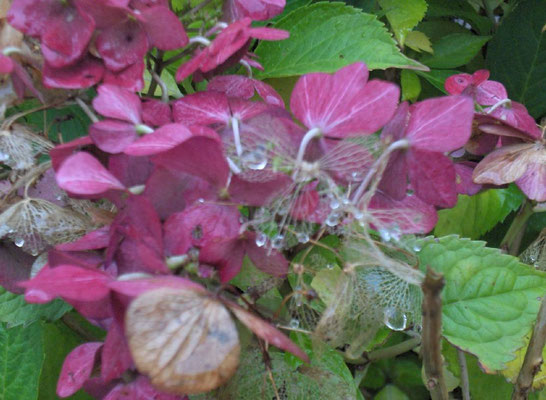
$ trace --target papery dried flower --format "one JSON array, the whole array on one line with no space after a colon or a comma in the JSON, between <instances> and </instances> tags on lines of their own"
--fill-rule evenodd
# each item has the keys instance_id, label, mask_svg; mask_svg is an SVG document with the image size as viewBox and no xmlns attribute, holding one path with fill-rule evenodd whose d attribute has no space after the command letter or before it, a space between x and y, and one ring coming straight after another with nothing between
<instances>
[{"instance_id":1,"label":"papery dried flower","mask_svg":"<svg viewBox=\"0 0 546 400\"><path fill-rule=\"evenodd\" d=\"M53 148L53 144L44 138L35 134L30 130L24 126L19 124L15 124L8 130L0 130L0 162L16 170L26 170L34 166L37 162L36 158L38 154L44 153Z\"/></svg>"}]
</instances>

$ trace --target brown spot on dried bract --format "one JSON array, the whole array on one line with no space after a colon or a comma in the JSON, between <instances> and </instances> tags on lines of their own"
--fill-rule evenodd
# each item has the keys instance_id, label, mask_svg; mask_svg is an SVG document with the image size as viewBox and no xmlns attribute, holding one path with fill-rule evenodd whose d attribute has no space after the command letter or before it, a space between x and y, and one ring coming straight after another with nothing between
<instances>
[{"instance_id":1,"label":"brown spot on dried bract","mask_svg":"<svg viewBox=\"0 0 546 400\"><path fill-rule=\"evenodd\" d=\"M154 386L163 391L179 394L195 394L210 391L225 383L235 372L238 366L240 349L236 327L224 305L202 292L186 289L161 288L149 291L136 298L131 304L126 313L126 332L130 349L137 369L148 376Z\"/></svg>"}]
</instances>

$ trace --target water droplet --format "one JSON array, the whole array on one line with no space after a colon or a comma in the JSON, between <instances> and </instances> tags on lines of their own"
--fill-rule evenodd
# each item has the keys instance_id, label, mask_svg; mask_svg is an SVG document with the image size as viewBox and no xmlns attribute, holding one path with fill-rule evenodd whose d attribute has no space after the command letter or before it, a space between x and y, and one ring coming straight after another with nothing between
<instances>
[{"instance_id":1,"label":"water droplet","mask_svg":"<svg viewBox=\"0 0 546 400\"><path fill-rule=\"evenodd\" d=\"M301 293L295 293L293 296L293 297L296 307L301 307L303 303L302 298L302 297Z\"/></svg>"},{"instance_id":2,"label":"water droplet","mask_svg":"<svg viewBox=\"0 0 546 400\"><path fill-rule=\"evenodd\" d=\"M333 198L330 203L330 208L334 210L338 209L340 207L340 203L338 199L334 198Z\"/></svg>"},{"instance_id":3,"label":"water droplet","mask_svg":"<svg viewBox=\"0 0 546 400\"><path fill-rule=\"evenodd\" d=\"M4 162L9 160L10 157L9 154L5 153L0 151L0 162Z\"/></svg>"},{"instance_id":4,"label":"water droplet","mask_svg":"<svg viewBox=\"0 0 546 400\"><path fill-rule=\"evenodd\" d=\"M267 236L262 232L260 232L256 237L255 242L258 247L263 247L267 242Z\"/></svg>"},{"instance_id":5,"label":"water droplet","mask_svg":"<svg viewBox=\"0 0 546 400\"><path fill-rule=\"evenodd\" d=\"M334 213L329 214L325 221L325 224L331 227L332 227L336 226L339 222L340 215L336 212L332 212Z\"/></svg>"},{"instance_id":6,"label":"water droplet","mask_svg":"<svg viewBox=\"0 0 546 400\"><path fill-rule=\"evenodd\" d=\"M399 310L393 307L387 307L384 312L384 322L387 327L393 330L400 331L405 330L407 323L407 318L406 314Z\"/></svg>"},{"instance_id":7,"label":"water droplet","mask_svg":"<svg viewBox=\"0 0 546 400\"><path fill-rule=\"evenodd\" d=\"M21 247L24 246L25 242L26 241L22 238L15 238L14 243L17 247Z\"/></svg>"},{"instance_id":8,"label":"water droplet","mask_svg":"<svg viewBox=\"0 0 546 400\"><path fill-rule=\"evenodd\" d=\"M199 201L197 202L203 204L205 201L203 198L200 198L196 201Z\"/></svg>"},{"instance_id":9,"label":"water droplet","mask_svg":"<svg viewBox=\"0 0 546 400\"><path fill-rule=\"evenodd\" d=\"M359 210L355 210L353 213L354 218L357 220L362 220L364 217L364 213Z\"/></svg>"},{"instance_id":10,"label":"water droplet","mask_svg":"<svg viewBox=\"0 0 546 400\"><path fill-rule=\"evenodd\" d=\"M58 195L57 197L56 195L56 200L59 201L61 201L63 197L61 196L63 195Z\"/></svg>"},{"instance_id":11,"label":"water droplet","mask_svg":"<svg viewBox=\"0 0 546 400\"><path fill-rule=\"evenodd\" d=\"M241 157L241 160L244 167L254 170L263 170L266 166L268 162L264 146L258 146L255 150L251 151L244 151Z\"/></svg>"},{"instance_id":12,"label":"water droplet","mask_svg":"<svg viewBox=\"0 0 546 400\"><path fill-rule=\"evenodd\" d=\"M308 234L304 232L300 232L296 234L297 239L299 243L307 243L309 240L310 239Z\"/></svg>"},{"instance_id":13,"label":"water droplet","mask_svg":"<svg viewBox=\"0 0 546 400\"><path fill-rule=\"evenodd\" d=\"M291 328L295 329L299 327L300 323L298 319L291 319L290 323L289 324L290 328Z\"/></svg>"},{"instance_id":14,"label":"water droplet","mask_svg":"<svg viewBox=\"0 0 546 400\"><path fill-rule=\"evenodd\" d=\"M359 181L363 179L362 174L356 171L354 171L351 173L351 177L353 181Z\"/></svg>"},{"instance_id":15,"label":"water droplet","mask_svg":"<svg viewBox=\"0 0 546 400\"><path fill-rule=\"evenodd\" d=\"M274 237L271 243L272 248L277 249L279 249L283 247L284 241L284 235L278 235Z\"/></svg>"},{"instance_id":16,"label":"water droplet","mask_svg":"<svg viewBox=\"0 0 546 400\"><path fill-rule=\"evenodd\" d=\"M342 204L345 205L349 205L350 203L350 199L348 197L344 197L342 200Z\"/></svg>"},{"instance_id":17,"label":"water droplet","mask_svg":"<svg viewBox=\"0 0 546 400\"><path fill-rule=\"evenodd\" d=\"M417 252L421 251L422 247L417 244L416 243L413 247L413 251L416 252Z\"/></svg>"},{"instance_id":18,"label":"water droplet","mask_svg":"<svg viewBox=\"0 0 546 400\"><path fill-rule=\"evenodd\" d=\"M326 268L330 270L331 270L333 269L335 265L330 263L326 265Z\"/></svg>"},{"instance_id":19,"label":"water droplet","mask_svg":"<svg viewBox=\"0 0 546 400\"><path fill-rule=\"evenodd\" d=\"M414 191L410 189L409 190L408 189L406 193L408 197L409 195L410 197L414 195Z\"/></svg>"},{"instance_id":20,"label":"water droplet","mask_svg":"<svg viewBox=\"0 0 546 400\"><path fill-rule=\"evenodd\" d=\"M387 229L382 229L384 228L380 229L379 230L379 234L383 242L389 242L391 239L391 235L389 230Z\"/></svg>"}]
</instances>

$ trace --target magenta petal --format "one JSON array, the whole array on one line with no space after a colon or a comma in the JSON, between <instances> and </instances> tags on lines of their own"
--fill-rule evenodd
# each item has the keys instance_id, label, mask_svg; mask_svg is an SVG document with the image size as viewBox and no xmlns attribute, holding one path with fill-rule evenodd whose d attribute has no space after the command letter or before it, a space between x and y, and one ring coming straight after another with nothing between
<instances>
[{"instance_id":1,"label":"magenta petal","mask_svg":"<svg viewBox=\"0 0 546 400\"><path fill-rule=\"evenodd\" d=\"M313 182L306 185L294 202L293 206L290 210L290 215L295 219L304 221L309 220L309 217L314 214L319 206L320 200L318 192L316 190L317 182Z\"/></svg>"},{"instance_id":2,"label":"magenta petal","mask_svg":"<svg viewBox=\"0 0 546 400\"><path fill-rule=\"evenodd\" d=\"M208 84L207 89L209 91L216 91L225 93L228 97L235 97L245 99L250 99L254 94L254 84L252 79L241 75L223 75L214 77Z\"/></svg>"},{"instance_id":3,"label":"magenta petal","mask_svg":"<svg viewBox=\"0 0 546 400\"><path fill-rule=\"evenodd\" d=\"M531 137L535 139L539 139L542 133L535 121L529 114L525 106L520 103L512 102L510 107L506 107L502 106L494 110L490 115L498 119L503 123L525 132Z\"/></svg>"},{"instance_id":4,"label":"magenta petal","mask_svg":"<svg viewBox=\"0 0 546 400\"><path fill-rule=\"evenodd\" d=\"M391 154L391 155L388 163L379 185L379 189L389 196L396 200L401 200L406 196L408 184L408 168L406 158L406 151L398 151Z\"/></svg>"},{"instance_id":5,"label":"magenta petal","mask_svg":"<svg viewBox=\"0 0 546 400\"><path fill-rule=\"evenodd\" d=\"M52 162L52 166L55 171L59 171L58 170L66 158L73 154L75 150L78 150L85 146L92 144L92 140L89 136L85 136L80 138L75 139L69 142L58 145L50 151L50 155Z\"/></svg>"},{"instance_id":6,"label":"magenta petal","mask_svg":"<svg viewBox=\"0 0 546 400\"><path fill-rule=\"evenodd\" d=\"M102 342L89 342L81 345L72 350L64 360L57 385L57 389L56 392L59 397L66 397L70 396L79 390L87 379L91 376L93 369L97 353L102 346Z\"/></svg>"},{"instance_id":7,"label":"magenta petal","mask_svg":"<svg viewBox=\"0 0 546 400\"><path fill-rule=\"evenodd\" d=\"M412 150L408 153L407 158L409 173L409 178L417 196L422 200L429 204L449 208L454 206L457 202L456 179L456 175L454 167L450 159L441 153Z\"/></svg>"},{"instance_id":8,"label":"magenta petal","mask_svg":"<svg viewBox=\"0 0 546 400\"><path fill-rule=\"evenodd\" d=\"M240 121L243 121L254 117L267 111L272 108L267 103L261 102L255 102L237 98L232 98L228 100L232 116Z\"/></svg>"},{"instance_id":9,"label":"magenta petal","mask_svg":"<svg viewBox=\"0 0 546 400\"><path fill-rule=\"evenodd\" d=\"M61 166L56 174L57 184L63 189L70 193L82 195L96 195L104 193L109 190L123 190L124 186L112 175L108 171L100 162L88 153L80 152L67 158Z\"/></svg>"},{"instance_id":10,"label":"magenta petal","mask_svg":"<svg viewBox=\"0 0 546 400\"><path fill-rule=\"evenodd\" d=\"M31 280L22 283L20 284L28 290L37 289L45 292L54 297L58 296L70 299L85 301L94 301L99 300L107 296L109 292L107 284L112 278L102 271L83 268L67 265L65 265L54 268L48 268Z\"/></svg>"},{"instance_id":11,"label":"magenta petal","mask_svg":"<svg viewBox=\"0 0 546 400\"><path fill-rule=\"evenodd\" d=\"M176 73L175 80L179 82L181 81L198 70L208 55L208 51L204 50L202 51L196 50L193 56L188 62L181 64Z\"/></svg>"},{"instance_id":12,"label":"magenta petal","mask_svg":"<svg viewBox=\"0 0 546 400\"><path fill-rule=\"evenodd\" d=\"M305 352L304 352L287 337L269 323L254 315L231 301L226 305L228 305L230 309L242 323L259 337L269 343L281 349L289 352L295 355L304 361L309 363L309 359Z\"/></svg>"},{"instance_id":13,"label":"magenta petal","mask_svg":"<svg viewBox=\"0 0 546 400\"><path fill-rule=\"evenodd\" d=\"M93 250L105 248L108 246L109 240L109 226L105 226L90 232L73 242L59 244L55 248L62 251L76 251Z\"/></svg>"},{"instance_id":14,"label":"magenta petal","mask_svg":"<svg viewBox=\"0 0 546 400\"><path fill-rule=\"evenodd\" d=\"M222 188L226 183L230 172L229 167L225 158L223 148L219 140L206 137L195 136L189 139L169 151L153 156L152 161L156 164L174 172L178 171L192 174L209 182L217 187Z\"/></svg>"},{"instance_id":15,"label":"magenta petal","mask_svg":"<svg viewBox=\"0 0 546 400\"><path fill-rule=\"evenodd\" d=\"M186 96L174 102L173 107L173 118L175 122L181 123L187 126L194 125L209 125L219 123L227 123L231 115L226 95L218 92L199 92L194 94Z\"/></svg>"},{"instance_id":16,"label":"magenta petal","mask_svg":"<svg viewBox=\"0 0 546 400\"><path fill-rule=\"evenodd\" d=\"M400 104L391 120L386 124L382 130L381 135L381 139L387 143L391 143L404 137L409 121L410 117L409 106L408 102L404 102Z\"/></svg>"},{"instance_id":17,"label":"magenta petal","mask_svg":"<svg viewBox=\"0 0 546 400\"><path fill-rule=\"evenodd\" d=\"M284 30L277 29L264 27L258 28L251 28L247 31L250 37L262 40L274 41L287 39L290 35L288 31Z\"/></svg>"},{"instance_id":18,"label":"magenta petal","mask_svg":"<svg viewBox=\"0 0 546 400\"><path fill-rule=\"evenodd\" d=\"M536 162L528 164L526 172L518 179L515 182L520 189L524 192L529 199L541 202L546 202L546 164Z\"/></svg>"},{"instance_id":19,"label":"magenta petal","mask_svg":"<svg viewBox=\"0 0 546 400\"><path fill-rule=\"evenodd\" d=\"M151 45L163 50L175 50L186 46L189 40L182 24L176 15L165 6L155 6L143 10L141 14L144 21L144 26L148 35Z\"/></svg>"},{"instance_id":20,"label":"magenta petal","mask_svg":"<svg viewBox=\"0 0 546 400\"><path fill-rule=\"evenodd\" d=\"M150 126L161 126L173 122L172 117L172 113L170 105L160 100L151 99L143 102L142 105L142 118L144 123Z\"/></svg>"},{"instance_id":21,"label":"magenta petal","mask_svg":"<svg viewBox=\"0 0 546 400\"><path fill-rule=\"evenodd\" d=\"M464 194L471 196L477 193L481 190L482 186L473 182L472 177L473 171L476 164L468 162L455 163L454 166L456 173L456 187L457 193Z\"/></svg>"},{"instance_id":22,"label":"magenta petal","mask_svg":"<svg viewBox=\"0 0 546 400\"><path fill-rule=\"evenodd\" d=\"M57 68L66 66L75 62L85 51L95 28L95 24L92 18L86 13L73 6L65 5L56 13L52 14L41 37L42 48L42 52L47 63L53 67Z\"/></svg>"},{"instance_id":23,"label":"magenta petal","mask_svg":"<svg viewBox=\"0 0 546 400\"><path fill-rule=\"evenodd\" d=\"M144 81L143 76L145 65L143 61L141 61L133 64L122 70L118 71L105 70L105 73L103 79L103 83L110 84L124 88L131 91L141 91L144 86Z\"/></svg>"},{"instance_id":24,"label":"magenta petal","mask_svg":"<svg viewBox=\"0 0 546 400\"><path fill-rule=\"evenodd\" d=\"M96 40L97 49L104 61L107 68L114 71L119 71L133 64L141 61L148 49L148 41L146 33L140 24L129 18L124 21L106 28L99 34Z\"/></svg>"},{"instance_id":25,"label":"magenta petal","mask_svg":"<svg viewBox=\"0 0 546 400\"><path fill-rule=\"evenodd\" d=\"M277 93L273 87L261 81L257 80L253 80L255 88L260 97L268 104L284 108L285 106L284 102L281 96Z\"/></svg>"},{"instance_id":26,"label":"magenta petal","mask_svg":"<svg viewBox=\"0 0 546 400\"><path fill-rule=\"evenodd\" d=\"M249 17L253 20L257 21L270 19L275 16L281 14L285 6L286 2L285 0L233 0L237 11L237 17Z\"/></svg>"},{"instance_id":27,"label":"magenta petal","mask_svg":"<svg viewBox=\"0 0 546 400\"><path fill-rule=\"evenodd\" d=\"M124 149L125 154L136 156L154 155L169 150L182 143L194 135L192 132L182 124L173 124L175 123L165 125L154 131L153 133L145 135Z\"/></svg>"},{"instance_id":28,"label":"magenta petal","mask_svg":"<svg viewBox=\"0 0 546 400\"><path fill-rule=\"evenodd\" d=\"M146 158L129 156L125 154L111 155L108 160L108 170L126 187L131 187L144 184L151 174L155 166Z\"/></svg>"},{"instance_id":29,"label":"magenta petal","mask_svg":"<svg viewBox=\"0 0 546 400\"><path fill-rule=\"evenodd\" d=\"M126 148L138 138L135 127L133 124L120 121L107 119L105 120L93 123L89 128L89 132L90 136L97 147L107 153L116 154L124 151Z\"/></svg>"},{"instance_id":30,"label":"magenta petal","mask_svg":"<svg viewBox=\"0 0 546 400\"><path fill-rule=\"evenodd\" d=\"M12 2L12 4L7 14L7 20L12 26L30 36L38 37L45 31L51 13L57 10L62 9L62 5L55 0L17 0Z\"/></svg>"},{"instance_id":31,"label":"magenta petal","mask_svg":"<svg viewBox=\"0 0 546 400\"><path fill-rule=\"evenodd\" d=\"M117 280L109 283L109 288L119 293L131 297L136 297L145 292L150 290L167 287L168 288L176 288L189 289L202 291L205 289L201 285L186 278L169 275L161 276L147 278L123 280Z\"/></svg>"},{"instance_id":32,"label":"magenta petal","mask_svg":"<svg viewBox=\"0 0 546 400\"><path fill-rule=\"evenodd\" d=\"M215 265L218 269L220 280L223 283L228 282L236 276L240 271L245 253L245 245L244 241L237 239L223 239L225 240L216 241L208 244L200 250L199 261L206 264Z\"/></svg>"},{"instance_id":33,"label":"magenta petal","mask_svg":"<svg viewBox=\"0 0 546 400\"><path fill-rule=\"evenodd\" d=\"M131 367L133 363L129 348L123 332L123 328L115 321L113 321L109 328L101 354L101 377L105 383L113 379L118 378L129 368Z\"/></svg>"},{"instance_id":34,"label":"magenta petal","mask_svg":"<svg viewBox=\"0 0 546 400\"><path fill-rule=\"evenodd\" d=\"M282 173L278 173L268 170L261 171L246 171L232 176L229 188L230 198L234 201L241 204L253 206L259 206L267 204L271 200L282 192L293 181L290 177Z\"/></svg>"},{"instance_id":35,"label":"magenta petal","mask_svg":"<svg viewBox=\"0 0 546 400\"><path fill-rule=\"evenodd\" d=\"M451 95L460 95L466 88L472 84L472 75L464 73L462 74L456 74L449 77L445 80L444 86L447 92Z\"/></svg>"},{"instance_id":36,"label":"magenta petal","mask_svg":"<svg viewBox=\"0 0 546 400\"><path fill-rule=\"evenodd\" d=\"M470 137L474 110L473 100L465 96L451 96L447 97L429 99L415 104L410 107L411 116L407 130L406 136L410 141L412 146L421 150L436 152L445 152L455 150L463 146Z\"/></svg>"},{"instance_id":37,"label":"magenta petal","mask_svg":"<svg viewBox=\"0 0 546 400\"><path fill-rule=\"evenodd\" d=\"M268 274L279 277L283 277L287 274L289 266L288 260L284 257L282 253L275 250L270 250L264 247L259 247L255 244L256 238L256 232L246 232L247 240L246 253L256 267L260 270Z\"/></svg>"},{"instance_id":38,"label":"magenta petal","mask_svg":"<svg viewBox=\"0 0 546 400\"><path fill-rule=\"evenodd\" d=\"M493 105L500 101L508 98L508 96L505 88L500 82L492 81L483 81L476 89L476 103L483 105Z\"/></svg>"},{"instance_id":39,"label":"magenta petal","mask_svg":"<svg viewBox=\"0 0 546 400\"><path fill-rule=\"evenodd\" d=\"M45 63L42 71L43 75L43 83L45 87L52 88L77 89L92 87L102 79L104 72L104 68L101 62L92 58L87 57L76 64L61 68L53 68L46 63Z\"/></svg>"},{"instance_id":40,"label":"magenta petal","mask_svg":"<svg viewBox=\"0 0 546 400\"><path fill-rule=\"evenodd\" d=\"M123 120L137 124L141 123L141 115L142 111L140 98L133 92L115 85L107 84L103 84L97 89L98 95L92 101L94 109L102 115L106 117Z\"/></svg>"},{"instance_id":41,"label":"magenta petal","mask_svg":"<svg viewBox=\"0 0 546 400\"><path fill-rule=\"evenodd\" d=\"M6 241L0 242L0 286L12 293L21 294L25 291L17 284L20 282L29 279L32 266L35 260L31 255L23 251L12 243Z\"/></svg>"},{"instance_id":42,"label":"magenta petal","mask_svg":"<svg viewBox=\"0 0 546 400\"><path fill-rule=\"evenodd\" d=\"M373 212L373 216L379 220L379 227L375 226L376 230L384 225L388 229L398 228L403 234L424 234L430 232L435 226L438 220L438 216L435 207L424 202L416 196L406 196L402 201L395 200L380 192L377 192L370 202L369 207Z\"/></svg>"},{"instance_id":43,"label":"magenta petal","mask_svg":"<svg viewBox=\"0 0 546 400\"><path fill-rule=\"evenodd\" d=\"M0 54L0 74L8 74L12 72L14 68L14 61L9 57L2 54ZM253 95L251 94L250 98ZM252 88L252 92L253 94L253 90Z\"/></svg>"}]
</instances>

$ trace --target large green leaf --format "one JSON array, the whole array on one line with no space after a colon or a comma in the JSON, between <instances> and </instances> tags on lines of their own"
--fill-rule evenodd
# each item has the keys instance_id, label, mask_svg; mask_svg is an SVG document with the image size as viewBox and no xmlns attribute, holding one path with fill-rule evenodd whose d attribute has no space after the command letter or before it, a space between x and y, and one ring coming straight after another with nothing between
<instances>
[{"instance_id":1,"label":"large green leaf","mask_svg":"<svg viewBox=\"0 0 546 400\"><path fill-rule=\"evenodd\" d=\"M542 0L526 0L520 2L516 8L504 19L489 47L486 61L491 73L492 78L498 80L504 84L511 99L523 103L534 117L538 118L546 113L546 33L543 29L546 22L546 2Z\"/></svg>"},{"instance_id":2,"label":"large green leaf","mask_svg":"<svg viewBox=\"0 0 546 400\"><path fill-rule=\"evenodd\" d=\"M0 399L5 400L33 400L38 398L38 384L44 358L42 341L43 329L41 322L37 322L26 327L20 326L8 329L5 324L0 324Z\"/></svg>"},{"instance_id":3,"label":"large green leaf","mask_svg":"<svg viewBox=\"0 0 546 400\"><path fill-rule=\"evenodd\" d=\"M27 325L41 319L52 321L58 319L71 309L71 306L59 299L46 304L29 304L24 301L24 296L11 293L0 287L0 323L7 323L8 326Z\"/></svg>"},{"instance_id":4,"label":"large green leaf","mask_svg":"<svg viewBox=\"0 0 546 400\"><path fill-rule=\"evenodd\" d=\"M443 334L449 342L466 351L476 355L485 369L489 371L503 370L507 362L515 358L516 351L524 345L524 339L535 320L540 303L539 299L546 291L546 273L535 270L523 264L515 257L502 254L499 250L485 247L484 242L465 240L453 235L434 240L423 239L419 258L422 266L430 266L445 276L446 284L442 294L443 308Z\"/></svg>"},{"instance_id":5,"label":"large green leaf","mask_svg":"<svg viewBox=\"0 0 546 400\"><path fill-rule=\"evenodd\" d=\"M314 72L332 72L342 67L357 61L364 61L370 69L383 69L391 67L421 69L426 68L417 62L408 58L401 53L391 35L377 17L341 3L322 2L299 8L277 22L274 27L290 31L290 38L279 42L261 42L257 48L256 53L265 70L257 73L259 78L267 78L291 76Z\"/></svg>"},{"instance_id":6,"label":"large green leaf","mask_svg":"<svg viewBox=\"0 0 546 400\"><path fill-rule=\"evenodd\" d=\"M478 14L466 0L427 0L428 5L427 18L428 20L432 17L458 17L469 23L479 34L490 34L492 27L492 23L490 19L484 16Z\"/></svg>"},{"instance_id":7,"label":"large green leaf","mask_svg":"<svg viewBox=\"0 0 546 400\"><path fill-rule=\"evenodd\" d=\"M386 16L397 39L402 45L404 44L406 35L422 20L425 15L427 8L427 4L425 0L379 0L379 4L385 12Z\"/></svg>"},{"instance_id":8,"label":"large green leaf","mask_svg":"<svg viewBox=\"0 0 546 400\"><path fill-rule=\"evenodd\" d=\"M423 71L416 71L416 73L426 79L429 83L442 92L447 94L444 87L445 80L450 76L456 74L460 73L460 71L454 70L439 70L433 69L427 72Z\"/></svg>"},{"instance_id":9,"label":"large green leaf","mask_svg":"<svg viewBox=\"0 0 546 400\"><path fill-rule=\"evenodd\" d=\"M492 37L488 36L478 36L467 33L455 33L443 37L432 45L434 54L430 55L426 54L420 58L421 62L432 68L439 68L443 69L459 67L467 63L475 57L482 47Z\"/></svg>"},{"instance_id":10,"label":"large green leaf","mask_svg":"<svg viewBox=\"0 0 546 400\"><path fill-rule=\"evenodd\" d=\"M490 230L505 219L508 214L519 207L524 198L520 190L515 186L504 189L491 189L480 193L473 196L459 195L458 202L454 208L441 210L438 213L439 219L434 232L436 236L444 236L450 234L457 234L461 236L473 239L477 239Z\"/></svg>"}]
</instances>

